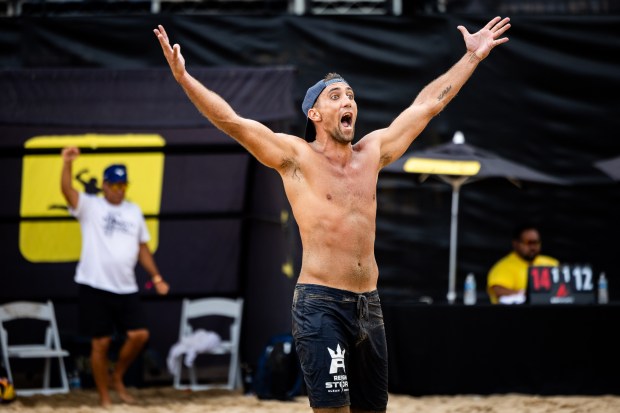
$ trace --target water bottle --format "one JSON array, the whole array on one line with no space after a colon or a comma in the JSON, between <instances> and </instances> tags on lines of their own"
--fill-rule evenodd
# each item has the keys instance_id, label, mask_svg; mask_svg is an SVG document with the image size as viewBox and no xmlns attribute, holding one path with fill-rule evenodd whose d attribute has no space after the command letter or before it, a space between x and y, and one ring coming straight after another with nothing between
<instances>
[{"instance_id":1,"label":"water bottle","mask_svg":"<svg viewBox=\"0 0 620 413\"><path fill-rule=\"evenodd\" d=\"M69 387L73 390L77 390L81 389L81 381L80 376L78 371L77 370L75 371L69 375Z\"/></svg>"},{"instance_id":2,"label":"water bottle","mask_svg":"<svg viewBox=\"0 0 620 413\"><path fill-rule=\"evenodd\" d=\"M476 304L477 298L476 281L474 275L470 272L465 279L464 290L464 305L472 305Z\"/></svg>"},{"instance_id":3,"label":"water bottle","mask_svg":"<svg viewBox=\"0 0 620 413\"><path fill-rule=\"evenodd\" d=\"M598 282L598 304L607 304L609 300L608 293L608 286L606 277L604 272L602 272L599 277Z\"/></svg>"}]
</instances>

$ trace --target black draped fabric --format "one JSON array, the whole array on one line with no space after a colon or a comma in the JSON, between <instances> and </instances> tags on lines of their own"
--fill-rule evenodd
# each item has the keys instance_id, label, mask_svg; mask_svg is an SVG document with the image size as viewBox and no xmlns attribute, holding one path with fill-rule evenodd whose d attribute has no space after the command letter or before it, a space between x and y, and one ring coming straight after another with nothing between
<instances>
[{"instance_id":1,"label":"black draped fabric","mask_svg":"<svg viewBox=\"0 0 620 413\"><path fill-rule=\"evenodd\" d=\"M19 208L19 183L20 165L21 144L40 120L10 108L18 102L27 102L31 114L44 107L62 118L72 117L46 102L52 95L18 96L6 70L46 71L54 68L70 92L76 88L63 74L108 69L106 83L92 81L102 87L115 87L114 70L132 77L128 90L99 90L101 97L124 97L115 106L96 101L100 96L93 94L87 106L97 111L90 121L109 122L99 125L107 131L120 130L113 123L124 121L121 130L146 131L165 129L169 162L165 184L162 213L215 213L191 194L213 198L212 190L222 195L216 210L225 205L230 217L238 213L240 193L225 195L215 188L229 187L217 180L183 182L202 168L202 160L181 155L201 148L208 136L210 153L229 157L209 164L225 178L228 164L254 171L243 150L201 119L172 80L151 29L163 23L172 41L180 43L190 71L232 100L241 114L267 122L275 129L301 135L305 123L299 107L307 88L328 72L339 72L354 88L359 109L356 137L385 126L415 99L424 86L446 70L465 53L458 24L474 32L494 16L445 14L410 16L237 16L186 15L22 18L0 20L1 111L0 141L5 202L1 203L3 260L10 273L28 277L17 252L15 222ZM475 273L482 296L489 267L509 250L512 225L525 219L542 225L543 251L567 263L590 263L596 272L607 272L611 300L620 297L620 273L615 258L620 222L617 216L620 194L618 184L592 165L595 161L618 156L620 66L614 57L620 55L620 16L517 16L513 16L509 42L492 51L451 104L429 124L410 148L410 152L448 142L457 130L463 131L466 142L545 173L570 181L572 185L525 184L519 189L505 180L490 179L462 187L460 200L457 281L458 291L468 271ZM430 296L435 302L443 301L447 290L451 187L432 178L422 183L413 177L380 174L377 193L378 209L376 252L380 273L379 287L384 291ZM278 69L291 67L292 80L282 85L291 95L281 118L262 104L276 98L252 93L268 82L252 85L225 81L228 68ZM251 274L265 264L279 274L280 259L229 250L230 268L244 266L250 288L262 286ZM275 184L266 192L286 205L278 177L257 165L257 169ZM58 123L48 115L49 132L70 132L74 126ZM278 297L283 290L255 288L260 299L269 302L269 296ZM134 99L141 98L148 109L142 118L132 111ZM279 220L275 212L256 224L261 230ZM205 266L194 261L181 266L183 274ZM242 241L247 232L226 229L223 233ZM191 236L199 250L214 242ZM254 202L266 195L262 187L253 187ZM26 278L31 293L37 293L37 284ZM268 309L255 313L267 320L272 315ZM91 125L76 117L80 130ZM216 78L210 77L201 69L216 70ZM269 243L261 243L259 251L270 249ZM288 244L282 241L280 253L285 254ZM173 236L165 236L161 242L174 242ZM21 78L25 73L13 73L11 79ZM261 98L248 109L242 105ZM172 255L166 266L177 265ZM188 232L196 227L186 220ZM268 91L279 92L279 83ZM234 88L219 88L220 83Z\"/></svg>"},{"instance_id":2,"label":"black draped fabric","mask_svg":"<svg viewBox=\"0 0 620 413\"><path fill-rule=\"evenodd\" d=\"M428 395L496 394L515 393L546 395L565 395L570 394L591 395L620 394L616 377L620 362L617 351L620 340L607 322L619 318L620 307L616 304L605 306L580 305L566 306L559 305L499 306L486 304L474 306L454 305L420 305L413 302L383 301L389 356L389 386L391 391L419 396ZM510 357L511 363L497 362Z\"/></svg>"},{"instance_id":3,"label":"black draped fabric","mask_svg":"<svg viewBox=\"0 0 620 413\"><path fill-rule=\"evenodd\" d=\"M8 69L0 72L0 88L3 92L3 98L0 102L0 126L18 126L124 128L203 128L212 127L207 119L198 112L175 81L169 69L87 69L81 68L49 69ZM192 70L192 75L206 86L221 95L242 116L264 122L287 120L295 115L292 107L293 69L289 67L271 67L267 68L220 68ZM3 138L0 142L3 146L15 145L10 139Z\"/></svg>"}]
</instances>

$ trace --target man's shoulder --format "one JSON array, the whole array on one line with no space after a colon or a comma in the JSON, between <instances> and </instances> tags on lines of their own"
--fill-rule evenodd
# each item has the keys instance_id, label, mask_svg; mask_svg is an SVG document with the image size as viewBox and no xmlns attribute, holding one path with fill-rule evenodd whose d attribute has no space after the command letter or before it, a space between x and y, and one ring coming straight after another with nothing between
<instances>
[{"instance_id":1,"label":"man's shoulder","mask_svg":"<svg viewBox=\"0 0 620 413\"><path fill-rule=\"evenodd\" d=\"M121 204L122 207L128 209L136 210L140 212L141 213L142 211L140 206L136 203L132 201L127 200L123 200L123 201Z\"/></svg>"},{"instance_id":2,"label":"man's shoulder","mask_svg":"<svg viewBox=\"0 0 620 413\"><path fill-rule=\"evenodd\" d=\"M375 134L369 133L359 140L352 145L353 152L358 154L362 158L372 162L380 160L381 152L381 142L379 137Z\"/></svg>"},{"instance_id":3,"label":"man's shoulder","mask_svg":"<svg viewBox=\"0 0 620 413\"><path fill-rule=\"evenodd\" d=\"M558 266L559 264L559 260L550 256L544 255L538 255L534 261L534 265L549 266Z\"/></svg>"},{"instance_id":4,"label":"man's shoulder","mask_svg":"<svg viewBox=\"0 0 620 413\"><path fill-rule=\"evenodd\" d=\"M507 254L501 258L496 262L496 265L508 264L515 260L515 254L512 252Z\"/></svg>"},{"instance_id":5,"label":"man's shoulder","mask_svg":"<svg viewBox=\"0 0 620 413\"><path fill-rule=\"evenodd\" d=\"M497 272L495 271L501 270L507 267L512 267L518 262L515 258L515 253L511 252L501 258L494 264L489 272L490 273Z\"/></svg>"},{"instance_id":6,"label":"man's shoulder","mask_svg":"<svg viewBox=\"0 0 620 413\"><path fill-rule=\"evenodd\" d=\"M98 195L85 192L78 192L79 196L79 198L78 202L84 204L91 204L99 202L101 203L105 201L104 200L103 197L99 196Z\"/></svg>"},{"instance_id":7,"label":"man's shoulder","mask_svg":"<svg viewBox=\"0 0 620 413\"><path fill-rule=\"evenodd\" d=\"M375 145L379 146L381 141L381 134L384 129L375 130L370 132L362 137L363 138L358 139L354 145L354 147L366 147L371 145Z\"/></svg>"}]
</instances>

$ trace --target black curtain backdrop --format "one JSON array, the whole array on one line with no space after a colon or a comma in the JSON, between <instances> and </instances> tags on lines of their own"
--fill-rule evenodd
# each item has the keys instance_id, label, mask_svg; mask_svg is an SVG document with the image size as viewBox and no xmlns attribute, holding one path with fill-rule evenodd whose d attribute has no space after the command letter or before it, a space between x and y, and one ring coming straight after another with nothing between
<instances>
[{"instance_id":1,"label":"black curtain backdrop","mask_svg":"<svg viewBox=\"0 0 620 413\"><path fill-rule=\"evenodd\" d=\"M138 282L148 306L152 336L150 348L163 362L169 348L178 340L178 325L182 299L209 296L245 297L246 318L243 332L253 339L244 340L244 359L253 362L271 335L290 330L289 310L295 278L282 272L281 266L291 260L292 269L298 268L298 238L292 238L281 219L282 211L290 211L277 173L262 166L239 145L212 126L192 105L167 69L38 68L4 70L0 75L0 89L5 93L0 117L1 151L0 173L3 177L4 202L0 203L3 287L0 291L0 301L53 298L62 328L70 341L77 330L76 298L77 287L73 280L76 262L28 262L19 251L20 203L22 156L58 156L61 148L27 149L23 145L31 137L56 135L154 133L164 137L166 146L128 150L162 152L164 156L163 188L159 213L159 243L155 256L158 266L171 287L171 293L163 298L144 288L147 276L138 265ZM277 130L286 130L293 115L292 103L293 67L196 69L195 76L230 102L242 115L256 119ZM82 148L83 153L126 153L126 148L88 148ZM275 309L266 322L263 310L270 305ZM47 222L45 217L27 217L28 221Z\"/></svg>"},{"instance_id":2,"label":"black curtain backdrop","mask_svg":"<svg viewBox=\"0 0 620 413\"><path fill-rule=\"evenodd\" d=\"M241 114L257 118L279 131L302 134L305 120L298 109L306 89L329 71L341 73L354 88L359 109L356 137L385 126L409 104L426 84L445 71L465 53L458 25L476 31L494 16L470 15L378 16L187 16L177 15L0 19L0 135L2 182L6 200L0 206L3 277L23 277L16 244L20 182L7 177L20 175L22 138L43 125L50 133L91 127L72 115L78 126L53 123L60 114L39 95L31 95L13 86L19 79L39 71L55 73L69 90L76 79L83 79L82 70L112 70L92 84L101 86L80 113L95 111L104 131L165 129L172 143L167 154L162 213L172 214L161 226L162 249L179 235L201 249L195 260L181 265L173 256L157 253L164 272L172 273L178 264L189 283L195 268L208 272L213 264L200 262L217 243L240 245L222 256L228 268L237 268L241 278L223 289L232 295L244 290L257 321L245 335L245 359L252 363L272 330L287 327L292 278L272 286L252 272L269 273L273 279L281 279L281 257L292 254L299 259L279 221L280 210L286 203L278 177L247 157L245 153L201 119L172 80L156 80L167 76L167 65L151 29L163 23L172 41L180 43L190 71L209 84L214 69L220 74L218 88ZM543 251L567 263L591 263L596 273L606 271L612 300L620 296L620 273L614 257L620 225L617 215L620 187L591 165L594 161L620 155L617 133L620 128L620 66L614 56L620 55L620 16L519 16L513 16L509 42L493 51L446 110L434 119L411 147L409 152L446 142L460 129L467 142L571 182L567 187L529 183L517 187L504 179L490 179L465 185L461 191L457 264L457 290L468 272L475 272L480 296L484 295L487 269L510 249L510 231L516 222L527 220L542 225ZM379 285L384 301L395 295L429 296L436 302L444 301L447 290L451 187L431 178L422 183L416 177L381 173L378 185L378 211L376 253L381 274ZM222 196L231 201L216 220L197 207L217 183L185 180L200 169L203 155L223 159L210 164L225 178L236 165L247 170L246 181ZM284 67L291 69L290 86L292 104L274 108L263 104L278 84L249 83L241 76L239 84L222 80L229 70L263 69L268 72ZM143 117L133 113L133 105L115 110L96 97L112 99L122 106L137 93L145 95ZM130 79L125 90L107 89L117 71ZM27 292L33 296L61 293L29 283ZM39 267L30 271L61 274L70 282L71 270ZM269 237L268 228L280 232L275 242L254 243L254 237ZM231 220L252 215L251 224L231 229ZM19 298L25 290L18 288L19 294L2 291L2 299ZM283 323L269 324L275 313L285 313ZM204 236L188 235L197 224ZM245 105L255 97L259 100L247 111ZM267 190L257 183L261 178L270 183ZM197 170L178 171L186 163ZM276 199L270 206L266 196Z\"/></svg>"}]
</instances>

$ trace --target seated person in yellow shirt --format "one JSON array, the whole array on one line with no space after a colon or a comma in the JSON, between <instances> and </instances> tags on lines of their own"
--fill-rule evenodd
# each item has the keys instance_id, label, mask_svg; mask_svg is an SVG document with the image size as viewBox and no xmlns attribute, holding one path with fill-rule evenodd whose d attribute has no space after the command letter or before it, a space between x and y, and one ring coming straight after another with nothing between
<instances>
[{"instance_id":1,"label":"seated person in yellow shirt","mask_svg":"<svg viewBox=\"0 0 620 413\"><path fill-rule=\"evenodd\" d=\"M508 304L512 303L519 304L525 301L528 277L528 266L558 266L560 261L549 256L540 255L541 247L541 240L539 232L536 226L529 224L524 224L519 226L514 230L512 238L513 251L496 263L488 273L487 284L487 291L492 304L504 303Z\"/></svg>"}]
</instances>

